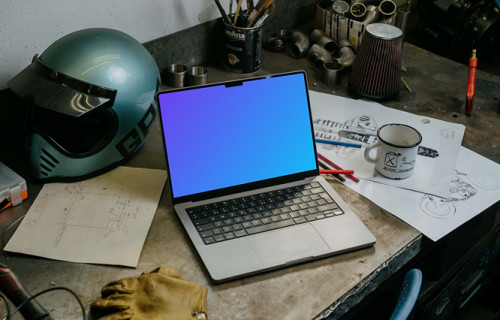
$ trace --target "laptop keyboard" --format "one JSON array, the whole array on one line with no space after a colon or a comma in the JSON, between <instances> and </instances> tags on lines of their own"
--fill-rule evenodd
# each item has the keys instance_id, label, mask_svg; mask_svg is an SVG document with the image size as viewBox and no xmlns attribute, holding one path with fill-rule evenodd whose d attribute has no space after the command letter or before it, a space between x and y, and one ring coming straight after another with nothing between
<instances>
[{"instance_id":1,"label":"laptop keyboard","mask_svg":"<svg viewBox=\"0 0 500 320\"><path fill-rule=\"evenodd\" d=\"M188 214L205 244L210 244L289 226L306 222L338 216L344 213L318 182L311 183L234 199L190 208L186 209Z\"/></svg>"}]
</instances>

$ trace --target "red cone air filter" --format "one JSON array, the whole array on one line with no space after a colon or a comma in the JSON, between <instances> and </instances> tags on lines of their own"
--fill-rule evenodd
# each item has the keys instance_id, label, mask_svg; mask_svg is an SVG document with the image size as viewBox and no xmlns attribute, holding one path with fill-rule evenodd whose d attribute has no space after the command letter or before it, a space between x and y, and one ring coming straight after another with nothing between
<instances>
[{"instance_id":1,"label":"red cone air filter","mask_svg":"<svg viewBox=\"0 0 500 320\"><path fill-rule=\"evenodd\" d=\"M364 96L376 99L386 99L395 96L399 93L401 73L402 45L403 33L399 28L386 24L374 23L366 26L366 30L356 57L349 80L349 86L356 92Z\"/></svg>"}]
</instances>

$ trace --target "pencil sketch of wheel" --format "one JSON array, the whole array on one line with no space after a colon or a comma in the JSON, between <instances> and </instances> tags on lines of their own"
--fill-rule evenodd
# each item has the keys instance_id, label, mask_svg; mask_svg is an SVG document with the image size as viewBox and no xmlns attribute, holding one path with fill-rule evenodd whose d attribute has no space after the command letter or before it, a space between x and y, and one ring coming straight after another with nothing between
<instances>
[{"instance_id":1,"label":"pencil sketch of wheel","mask_svg":"<svg viewBox=\"0 0 500 320\"><path fill-rule=\"evenodd\" d=\"M500 178L499 178L490 172L484 171L478 170L480 171L472 171L468 176L471 182L471 183L480 188L486 190L495 190L500 188Z\"/></svg>"}]
</instances>

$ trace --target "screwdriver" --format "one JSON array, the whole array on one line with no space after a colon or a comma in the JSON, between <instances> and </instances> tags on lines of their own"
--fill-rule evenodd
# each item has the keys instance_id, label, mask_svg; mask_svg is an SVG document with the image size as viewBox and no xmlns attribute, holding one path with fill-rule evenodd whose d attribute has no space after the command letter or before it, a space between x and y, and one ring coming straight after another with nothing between
<instances>
[{"instance_id":1,"label":"screwdriver","mask_svg":"<svg viewBox=\"0 0 500 320\"><path fill-rule=\"evenodd\" d=\"M466 115L469 116L471 115L473 107L473 101L475 88L475 84L476 72L477 64L476 49L473 49L471 58L469 60L469 72L468 77L466 97L465 108Z\"/></svg>"}]
</instances>

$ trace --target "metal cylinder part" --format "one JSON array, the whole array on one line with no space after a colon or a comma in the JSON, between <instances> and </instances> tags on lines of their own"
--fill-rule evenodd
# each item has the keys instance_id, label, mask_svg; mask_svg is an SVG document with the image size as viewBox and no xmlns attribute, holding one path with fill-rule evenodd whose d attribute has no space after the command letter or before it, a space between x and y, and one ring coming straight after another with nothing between
<instances>
[{"instance_id":1,"label":"metal cylinder part","mask_svg":"<svg viewBox=\"0 0 500 320\"><path fill-rule=\"evenodd\" d=\"M172 86L170 87L180 88L184 87L185 83L185 76L187 71L187 67L181 64L170 64L166 69L166 79L167 85Z\"/></svg>"},{"instance_id":2,"label":"metal cylinder part","mask_svg":"<svg viewBox=\"0 0 500 320\"><path fill-rule=\"evenodd\" d=\"M352 66L353 63L355 59L355 55L353 49L349 46L344 46L346 47L342 47L339 51L340 56L334 59L332 59L342 65L345 68Z\"/></svg>"},{"instance_id":3,"label":"metal cylinder part","mask_svg":"<svg viewBox=\"0 0 500 320\"><path fill-rule=\"evenodd\" d=\"M266 49L273 52L281 52L285 51L288 45L292 40L292 33L289 31L284 29L277 32L276 32L269 38L263 42Z\"/></svg>"},{"instance_id":4,"label":"metal cylinder part","mask_svg":"<svg viewBox=\"0 0 500 320\"><path fill-rule=\"evenodd\" d=\"M308 52L308 56L312 59L316 70L320 72L324 71L323 70L323 65L327 62L331 61L332 59L330 52L325 48L316 43L311 46L311 47Z\"/></svg>"},{"instance_id":5,"label":"metal cylinder part","mask_svg":"<svg viewBox=\"0 0 500 320\"><path fill-rule=\"evenodd\" d=\"M332 5L332 8L333 12L340 16L344 17L349 11L349 5L346 1L342 0L335 0Z\"/></svg>"},{"instance_id":6,"label":"metal cylinder part","mask_svg":"<svg viewBox=\"0 0 500 320\"><path fill-rule=\"evenodd\" d=\"M363 23L366 25L377 21L379 14L379 8L376 6L372 5L368 5L366 9L366 13L364 18L362 22Z\"/></svg>"},{"instance_id":7,"label":"metal cylinder part","mask_svg":"<svg viewBox=\"0 0 500 320\"><path fill-rule=\"evenodd\" d=\"M343 67L340 63L333 61L331 61L324 64L323 77L323 82L330 86L336 85L340 83L342 74Z\"/></svg>"},{"instance_id":8,"label":"metal cylinder part","mask_svg":"<svg viewBox=\"0 0 500 320\"><path fill-rule=\"evenodd\" d=\"M188 69L188 74L187 81L188 85L199 85L206 84L208 81L208 71L205 67L199 66L195 66Z\"/></svg>"},{"instance_id":9,"label":"metal cylinder part","mask_svg":"<svg viewBox=\"0 0 500 320\"><path fill-rule=\"evenodd\" d=\"M357 20L363 17L366 13L366 8L365 4L361 3L355 3L351 5L350 9L350 13L353 18Z\"/></svg>"},{"instance_id":10,"label":"metal cylinder part","mask_svg":"<svg viewBox=\"0 0 500 320\"><path fill-rule=\"evenodd\" d=\"M381 1L378 7L380 13L386 17L391 16L396 12L397 8L397 6L394 1L390 0L384 0L382 1Z\"/></svg>"},{"instance_id":11,"label":"metal cylinder part","mask_svg":"<svg viewBox=\"0 0 500 320\"><path fill-rule=\"evenodd\" d=\"M330 38L325 35L324 32L318 29L315 29L311 34L311 38L312 42L326 49L327 51L332 52L336 49L337 46L335 42Z\"/></svg>"},{"instance_id":12,"label":"metal cylinder part","mask_svg":"<svg viewBox=\"0 0 500 320\"><path fill-rule=\"evenodd\" d=\"M351 67L354 62L356 56L352 45L349 40L345 39L339 41L339 45L338 43L339 48L338 57L332 60L339 62L344 68Z\"/></svg>"},{"instance_id":13,"label":"metal cylinder part","mask_svg":"<svg viewBox=\"0 0 500 320\"><path fill-rule=\"evenodd\" d=\"M339 48L348 47L353 47L350 41L346 39L343 39L339 41L338 46Z\"/></svg>"},{"instance_id":14,"label":"metal cylinder part","mask_svg":"<svg viewBox=\"0 0 500 320\"><path fill-rule=\"evenodd\" d=\"M299 31L295 31L292 35L292 41L293 41L288 47L288 51L290 55L294 58L299 59L305 56L310 47L310 43L309 39L305 33Z\"/></svg>"},{"instance_id":15,"label":"metal cylinder part","mask_svg":"<svg viewBox=\"0 0 500 320\"><path fill-rule=\"evenodd\" d=\"M406 32L406 28L408 19L411 12L410 10L406 8L401 8L403 9L399 9L396 18L396 27L397 27L402 30L403 34L403 38Z\"/></svg>"}]
</instances>

